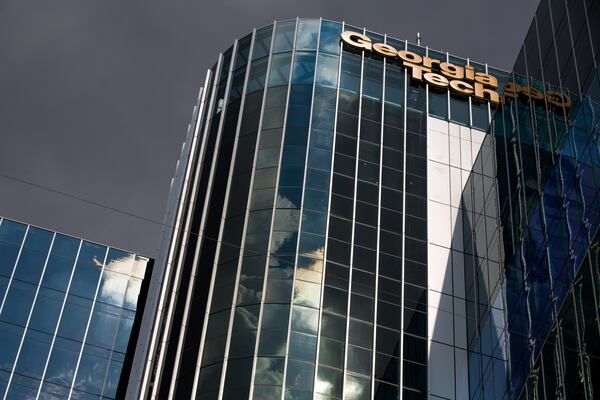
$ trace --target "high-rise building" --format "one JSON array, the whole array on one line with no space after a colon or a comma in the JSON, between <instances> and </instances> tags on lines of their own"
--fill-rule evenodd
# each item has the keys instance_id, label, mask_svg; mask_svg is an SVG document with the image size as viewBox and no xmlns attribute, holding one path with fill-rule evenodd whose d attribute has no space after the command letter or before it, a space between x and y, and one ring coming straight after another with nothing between
<instances>
[{"instance_id":1,"label":"high-rise building","mask_svg":"<svg viewBox=\"0 0 600 400\"><path fill-rule=\"evenodd\" d=\"M464 399L469 397L467 315L465 267L473 255L464 251L463 221L470 222L461 193L470 179L475 179L473 191L493 186L494 170L479 162L477 177L469 178L493 111L509 74L484 65L342 23L318 19L295 19L255 29L221 54L206 76L172 187L164 251L158 263L162 267L151 283L148 306L128 388L128 398L265 399ZM490 280L499 281L503 270L499 246L484 255ZM489 209L485 227L488 234L499 236L497 208Z\"/></svg>"},{"instance_id":2,"label":"high-rise building","mask_svg":"<svg viewBox=\"0 0 600 400\"><path fill-rule=\"evenodd\" d=\"M490 129L475 168L493 166L496 184L489 189L480 185L476 175L472 174L463 198L469 205L469 233L471 261L466 269L470 388L472 399L590 399L600 397L600 276L599 251L600 195L600 77L598 68L600 61L600 0L541 0L504 92L505 102L494 115ZM490 250L496 253L496 233L489 234L487 210L494 207L499 206L503 273L496 279L495 265L485 259Z\"/></svg>"},{"instance_id":3,"label":"high-rise building","mask_svg":"<svg viewBox=\"0 0 600 400\"><path fill-rule=\"evenodd\" d=\"M145 257L0 217L0 396L5 399L116 399L124 396L131 368L152 261Z\"/></svg>"}]
</instances>

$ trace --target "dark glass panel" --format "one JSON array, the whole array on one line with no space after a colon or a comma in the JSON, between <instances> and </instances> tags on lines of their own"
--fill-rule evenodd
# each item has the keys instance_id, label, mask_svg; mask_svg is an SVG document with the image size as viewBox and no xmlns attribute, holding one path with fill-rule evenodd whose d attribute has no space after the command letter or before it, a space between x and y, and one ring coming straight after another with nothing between
<instances>
[{"instance_id":1,"label":"dark glass panel","mask_svg":"<svg viewBox=\"0 0 600 400\"><path fill-rule=\"evenodd\" d=\"M371 375L372 352L369 350L354 346L350 345L348 347L348 356L347 367L348 371L364 375Z\"/></svg>"},{"instance_id":2,"label":"dark glass panel","mask_svg":"<svg viewBox=\"0 0 600 400\"><path fill-rule=\"evenodd\" d=\"M287 85L289 81L290 73L291 61L292 53L288 52L287 53L277 54L272 56L271 67L269 78L269 86Z\"/></svg>"},{"instance_id":3,"label":"dark glass panel","mask_svg":"<svg viewBox=\"0 0 600 400\"><path fill-rule=\"evenodd\" d=\"M272 35L272 25L270 25L259 29L256 31L256 35L254 41L254 46L252 58L254 60L265 57L269 54Z\"/></svg>"},{"instance_id":4,"label":"dark glass panel","mask_svg":"<svg viewBox=\"0 0 600 400\"><path fill-rule=\"evenodd\" d=\"M350 322L348 338L349 343L366 348L372 348L373 340L373 324L363 322L359 320L354 319L350 319Z\"/></svg>"},{"instance_id":5,"label":"dark glass panel","mask_svg":"<svg viewBox=\"0 0 600 400\"><path fill-rule=\"evenodd\" d=\"M382 353L393 356L397 357L399 356L400 342L400 332L392 330L382 327L378 325L376 335L376 349L378 353Z\"/></svg>"},{"instance_id":6,"label":"dark glass panel","mask_svg":"<svg viewBox=\"0 0 600 400\"><path fill-rule=\"evenodd\" d=\"M340 88L346 90L353 92L358 93L360 89L361 63L361 57L358 55L346 52L344 52L342 59L342 64Z\"/></svg>"},{"instance_id":7,"label":"dark glass panel","mask_svg":"<svg viewBox=\"0 0 600 400\"><path fill-rule=\"evenodd\" d=\"M336 398L341 398L342 394L343 376L341 371L330 368L319 366L318 371L317 381L316 388L317 392L322 394Z\"/></svg>"},{"instance_id":8,"label":"dark glass panel","mask_svg":"<svg viewBox=\"0 0 600 400\"><path fill-rule=\"evenodd\" d=\"M223 399L229 399L233 400L248 397L252 370L253 358L243 358L239 359L229 360L225 377L225 383L223 393Z\"/></svg>"},{"instance_id":9,"label":"dark glass panel","mask_svg":"<svg viewBox=\"0 0 600 400\"><path fill-rule=\"evenodd\" d=\"M394 65L386 64L386 74L385 101L400 106L404 104L404 69Z\"/></svg>"},{"instance_id":10,"label":"dark glass panel","mask_svg":"<svg viewBox=\"0 0 600 400\"><path fill-rule=\"evenodd\" d=\"M288 362L286 374L286 388L294 388L304 390L311 391L313 387L314 371L314 364L288 359Z\"/></svg>"}]
</instances>

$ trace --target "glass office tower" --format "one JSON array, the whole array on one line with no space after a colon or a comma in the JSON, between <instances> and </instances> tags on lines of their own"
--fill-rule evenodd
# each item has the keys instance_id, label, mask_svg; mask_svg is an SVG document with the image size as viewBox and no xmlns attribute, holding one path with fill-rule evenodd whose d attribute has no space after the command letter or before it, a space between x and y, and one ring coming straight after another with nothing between
<instances>
[{"instance_id":1,"label":"glass office tower","mask_svg":"<svg viewBox=\"0 0 600 400\"><path fill-rule=\"evenodd\" d=\"M151 262L148 258L0 217L0 396L5 399L111 399L124 397L130 370L147 288L144 279L151 271Z\"/></svg>"},{"instance_id":2,"label":"glass office tower","mask_svg":"<svg viewBox=\"0 0 600 400\"><path fill-rule=\"evenodd\" d=\"M420 81L400 59L380 53L397 54L416 60L435 59L434 72L448 63L465 74L494 76L502 86L507 74L490 67L345 24L321 19L301 19L277 22L249 33L220 55L217 62L209 71L194 113L172 187L164 252L158 264L166 266L151 284L149 312L141 329L149 334L139 342L127 398L268 399L380 399L465 398L469 397L463 237L453 233L463 218L461 195L485 136L491 110L487 100L448 91L449 79L429 75ZM355 32L373 43L379 53L342 44L341 32ZM500 274L499 255L488 255L495 274ZM474 85L454 83L455 88L472 93ZM481 173L479 180L487 183L493 175Z\"/></svg>"},{"instance_id":3,"label":"glass office tower","mask_svg":"<svg viewBox=\"0 0 600 400\"><path fill-rule=\"evenodd\" d=\"M474 399L592 399L600 396L600 273L598 261L600 210L599 200L600 178L600 152L598 136L600 132L600 78L598 67L600 60L600 2L595 0L542 0L524 42L504 93L504 105L494 114L491 127L475 167L490 165L495 169L496 184L481 191L473 175L463 197L471 216L464 229L471 236L473 260L466 275L470 386L470 396ZM497 205L503 230L499 241L489 234L484 216ZM486 256L498 247L502 249L504 271L498 280Z\"/></svg>"}]
</instances>

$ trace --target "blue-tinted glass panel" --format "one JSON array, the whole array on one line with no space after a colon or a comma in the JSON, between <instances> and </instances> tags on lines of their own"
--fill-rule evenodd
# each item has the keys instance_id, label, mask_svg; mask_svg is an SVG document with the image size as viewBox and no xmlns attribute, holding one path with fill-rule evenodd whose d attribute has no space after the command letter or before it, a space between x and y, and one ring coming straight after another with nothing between
<instances>
[{"instance_id":1,"label":"blue-tinted glass panel","mask_svg":"<svg viewBox=\"0 0 600 400\"><path fill-rule=\"evenodd\" d=\"M489 124L488 115L488 102L479 102L475 100L472 100L472 127L482 130L487 130Z\"/></svg>"},{"instance_id":2,"label":"blue-tinted glass panel","mask_svg":"<svg viewBox=\"0 0 600 400\"><path fill-rule=\"evenodd\" d=\"M320 53L318 58L317 67L317 75L316 80L317 84L332 87L336 87L337 85L338 73L339 57L327 54Z\"/></svg>"},{"instance_id":3,"label":"blue-tinted glass panel","mask_svg":"<svg viewBox=\"0 0 600 400\"><path fill-rule=\"evenodd\" d=\"M25 234L27 227L26 225L5 219L3 219L0 225L0 241L2 242L14 244L20 244Z\"/></svg>"},{"instance_id":4,"label":"blue-tinted glass panel","mask_svg":"<svg viewBox=\"0 0 600 400\"><path fill-rule=\"evenodd\" d=\"M36 290L36 286L26 283L14 280L7 295L4 306L0 315L0 320L19 325L24 327L30 312Z\"/></svg>"},{"instance_id":5,"label":"blue-tinted glass panel","mask_svg":"<svg viewBox=\"0 0 600 400\"><path fill-rule=\"evenodd\" d=\"M118 326L117 334L115 340L114 350L123 353L126 351L134 321L135 313L124 309Z\"/></svg>"},{"instance_id":6,"label":"blue-tinted glass panel","mask_svg":"<svg viewBox=\"0 0 600 400\"><path fill-rule=\"evenodd\" d=\"M363 77L363 95L371 98L380 100L382 96L383 67L382 62L373 59L365 58L365 61Z\"/></svg>"},{"instance_id":7,"label":"blue-tinted glass panel","mask_svg":"<svg viewBox=\"0 0 600 400\"><path fill-rule=\"evenodd\" d=\"M42 282L42 286L65 292L74 266L76 257L80 242L80 240L57 234L52 249L51 254L48 260Z\"/></svg>"},{"instance_id":8,"label":"blue-tinted glass panel","mask_svg":"<svg viewBox=\"0 0 600 400\"><path fill-rule=\"evenodd\" d=\"M38 332L32 330L28 330L23 343L15 369L16 373L36 378L41 378L47 357L49 353L52 337L51 335Z\"/></svg>"},{"instance_id":9,"label":"blue-tinted glass panel","mask_svg":"<svg viewBox=\"0 0 600 400\"><path fill-rule=\"evenodd\" d=\"M37 285L41 276L47 254L28 249L23 249L19 258L16 270L15 268L14 278L19 280Z\"/></svg>"},{"instance_id":10,"label":"blue-tinted glass panel","mask_svg":"<svg viewBox=\"0 0 600 400\"><path fill-rule=\"evenodd\" d=\"M76 296L70 295L67 299L64 309L58 333L61 336L75 340L82 341L84 335L92 304L91 300L84 299Z\"/></svg>"},{"instance_id":11,"label":"blue-tinted glass panel","mask_svg":"<svg viewBox=\"0 0 600 400\"><path fill-rule=\"evenodd\" d=\"M440 90L430 85L429 88L429 113L440 118L445 119L448 117L448 94L447 90Z\"/></svg>"},{"instance_id":12,"label":"blue-tinted glass panel","mask_svg":"<svg viewBox=\"0 0 600 400\"><path fill-rule=\"evenodd\" d=\"M61 399L68 398L70 389L66 387L61 385L55 384L45 381L42 386L40 393L40 398Z\"/></svg>"},{"instance_id":13,"label":"blue-tinted glass panel","mask_svg":"<svg viewBox=\"0 0 600 400\"><path fill-rule=\"evenodd\" d=\"M86 342L93 345L108 349L110 349L113 345L120 318L121 310L120 308L111 306L106 304L97 303L94 308Z\"/></svg>"},{"instance_id":14,"label":"blue-tinted glass panel","mask_svg":"<svg viewBox=\"0 0 600 400\"><path fill-rule=\"evenodd\" d=\"M464 125L468 125L470 117L469 116L469 102L467 97L462 96L451 93L450 98L450 116L452 121L457 122Z\"/></svg>"},{"instance_id":15,"label":"blue-tinted glass panel","mask_svg":"<svg viewBox=\"0 0 600 400\"><path fill-rule=\"evenodd\" d=\"M385 101L400 105L404 104L404 70L396 65L386 64L386 73L385 96Z\"/></svg>"},{"instance_id":16,"label":"blue-tinted glass panel","mask_svg":"<svg viewBox=\"0 0 600 400\"><path fill-rule=\"evenodd\" d=\"M27 282L33 283L37 285L43 269L52 240L53 233L38 228L30 227L23 248L17 267L15 271L14 278Z\"/></svg>"},{"instance_id":17,"label":"blue-tinted glass panel","mask_svg":"<svg viewBox=\"0 0 600 400\"><path fill-rule=\"evenodd\" d=\"M9 278L4 276L0 276L0 298L4 298L4 296L8 287Z\"/></svg>"},{"instance_id":18,"label":"blue-tinted glass panel","mask_svg":"<svg viewBox=\"0 0 600 400\"><path fill-rule=\"evenodd\" d=\"M26 225L3 219L0 225L0 275L7 276L11 276L17 258L21 243L24 237L26 229Z\"/></svg>"},{"instance_id":19,"label":"blue-tinted glass panel","mask_svg":"<svg viewBox=\"0 0 600 400\"><path fill-rule=\"evenodd\" d=\"M66 291L73 268L75 263L74 259L66 259L55 256L50 256L42 282L42 286L63 292Z\"/></svg>"},{"instance_id":20,"label":"blue-tinted glass panel","mask_svg":"<svg viewBox=\"0 0 600 400\"><path fill-rule=\"evenodd\" d=\"M31 319L28 326L33 329L48 333L54 333L64 298L64 293L50 289L41 287L39 292L34 307Z\"/></svg>"},{"instance_id":21,"label":"blue-tinted glass panel","mask_svg":"<svg viewBox=\"0 0 600 400\"><path fill-rule=\"evenodd\" d=\"M95 294L103 264L106 251L106 247L100 246L92 243L84 242L81 249L79 257L72 280L70 292L79 296L89 298L93 298Z\"/></svg>"},{"instance_id":22,"label":"blue-tinted glass panel","mask_svg":"<svg viewBox=\"0 0 600 400\"><path fill-rule=\"evenodd\" d=\"M269 86L287 85L289 81L290 74L291 62L292 53L288 52L287 53L272 55L271 68L269 75Z\"/></svg>"},{"instance_id":23,"label":"blue-tinted glass panel","mask_svg":"<svg viewBox=\"0 0 600 400\"><path fill-rule=\"evenodd\" d=\"M45 379L51 382L67 386L70 386L73 378L74 371L81 348L81 343L74 341L58 337L55 342L53 348L46 373Z\"/></svg>"},{"instance_id":24,"label":"blue-tinted glass panel","mask_svg":"<svg viewBox=\"0 0 600 400\"><path fill-rule=\"evenodd\" d=\"M319 19L300 19L298 29L298 36L296 40L296 50L316 50L319 30Z\"/></svg>"},{"instance_id":25,"label":"blue-tinted glass panel","mask_svg":"<svg viewBox=\"0 0 600 400\"><path fill-rule=\"evenodd\" d=\"M292 84L306 84L304 85L312 84L314 79L315 62L316 52L297 52L295 57L294 66L294 70L292 78Z\"/></svg>"},{"instance_id":26,"label":"blue-tinted glass panel","mask_svg":"<svg viewBox=\"0 0 600 400\"><path fill-rule=\"evenodd\" d=\"M357 93L359 92L360 88L361 66L361 56L347 52L344 52L342 59L340 88Z\"/></svg>"},{"instance_id":27,"label":"blue-tinted glass panel","mask_svg":"<svg viewBox=\"0 0 600 400\"><path fill-rule=\"evenodd\" d=\"M278 22L276 26L275 40L274 45L273 52L276 53L291 51L293 46L296 22L294 19L290 21Z\"/></svg>"},{"instance_id":28,"label":"blue-tinted glass panel","mask_svg":"<svg viewBox=\"0 0 600 400\"><path fill-rule=\"evenodd\" d=\"M75 381L74 387L90 393L101 394L108 366L109 352L97 349L86 347L82 356Z\"/></svg>"},{"instance_id":29,"label":"blue-tinted glass panel","mask_svg":"<svg viewBox=\"0 0 600 400\"><path fill-rule=\"evenodd\" d=\"M52 239L53 233L49 231L34 227L30 227L24 244L24 248L33 250L42 253L46 253L50 246Z\"/></svg>"},{"instance_id":30,"label":"blue-tinted glass panel","mask_svg":"<svg viewBox=\"0 0 600 400\"><path fill-rule=\"evenodd\" d=\"M0 322L0 368L6 371L10 371L13 365L21 338L23 334L23 328L14 325L9 323Z\"/></svg>"},{"instance_id":31,"label":"blue-tinted glass panel","mask_svg":"<svg viewBox=\"0 0 600 400\"><path fill-rule=\"evenodd\" d=\"M105 268L112 271L118 272L122 274L129 274L132 268L134 260L133 254L128 253L117 249L111 248L108 252L107 258L105 264L106 264Z\"/></svg>"},{"instance_id":32,"label":"blue-tinted glass panel","mask_svg":"<svg viewBox=\"0 0 600 400\"><path fill-rule=\"evenodd\" d=\"M321 24L321 31L319 43L319 50L326 53L339 54L340 46L340 37L342 29L342 24L334 22L323 20Z\"/></svg>"},{"instance_id":33,"label":"blue-tinted glass panel","mask_svg":"<svg viewBox=\"0 0 600 400\"><path fill-rule=\"evenodd\" d=\"M120 379L123 366L123 362L114 359L109 362L108 369L105 384L103 391L103 396L111 398L115 398L118 386Z\"/></svg>"}]
</instances>

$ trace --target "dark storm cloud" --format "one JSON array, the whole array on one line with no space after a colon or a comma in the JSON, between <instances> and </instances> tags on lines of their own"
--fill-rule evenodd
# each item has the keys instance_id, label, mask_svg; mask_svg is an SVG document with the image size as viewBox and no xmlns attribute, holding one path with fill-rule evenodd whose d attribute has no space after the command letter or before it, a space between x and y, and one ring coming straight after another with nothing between
<instances>
[{"instance_id":1,"label":"dark storm cloud","mask_svg":"<svg viewBox=\"0 0 600 400\"><path fill-rule=\"evenodd\" d=\"M162 221L170 181L193 106L206 69L213 64L219 52L255 27L267 24L273 20L303 16L342 20L402 39L414 40L417 31L421 32L424 45L510 70L538 2L514 0L501 2L465 0L449 1L350 1L340 2L317 0L291 1L274 0L160 1L35 1L6 0L0 3L0 215L6 216L154 256L159 242L160 225L1 177L6 175L45 186L156 221Z\"/></svg>"}]
</instances>

